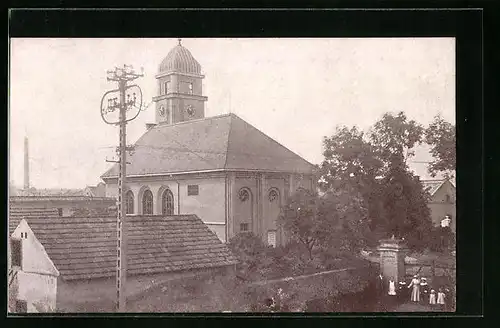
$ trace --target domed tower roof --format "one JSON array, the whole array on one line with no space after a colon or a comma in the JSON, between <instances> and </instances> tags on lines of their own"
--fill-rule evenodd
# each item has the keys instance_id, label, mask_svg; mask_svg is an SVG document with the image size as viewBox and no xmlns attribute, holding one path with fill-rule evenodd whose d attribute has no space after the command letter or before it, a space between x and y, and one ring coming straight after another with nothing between
<instances>
[{"instance_id":1,"label":"domed tower roof","mask_svg":"<svg viewBox=\"0 0 500 328\"><path fill-rule=\"evenodd\" d=\"M201 66L192 55L189 50L181 45L180 38L179 40L179 44L171 50L168 54L162 61L159 67L159 73L174 72L194 74L201 75Z\"/></svg>"}]
</instances>

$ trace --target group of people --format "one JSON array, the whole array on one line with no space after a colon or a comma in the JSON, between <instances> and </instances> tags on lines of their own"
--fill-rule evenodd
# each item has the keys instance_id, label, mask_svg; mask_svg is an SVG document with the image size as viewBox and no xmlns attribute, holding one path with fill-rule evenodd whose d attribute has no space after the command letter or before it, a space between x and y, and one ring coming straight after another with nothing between
<instances>
[{"instance_id":1,"label":"group of people","mask_svg":"<svg viewBox=\"0 0 500 328\"><path fill-rule=\"evenodd\" d=\"M392 300L397 299L401 303L405 301L409 295L410 301L414 303L426 303L432 308L439 308L440 310L444 310L446 305L446 296L444 288L440 287L437 289L430 287L425 277L419 277L419 275L414 275L409 284L403 280L398 282L398 286L396 288L396 282L392 276L387 283L381 273L378 278L379 284L379 290L389 296L392 301L391 303L396 303ZM410 288L411 292L409 293Z\"/></svg>"}]
</instances>

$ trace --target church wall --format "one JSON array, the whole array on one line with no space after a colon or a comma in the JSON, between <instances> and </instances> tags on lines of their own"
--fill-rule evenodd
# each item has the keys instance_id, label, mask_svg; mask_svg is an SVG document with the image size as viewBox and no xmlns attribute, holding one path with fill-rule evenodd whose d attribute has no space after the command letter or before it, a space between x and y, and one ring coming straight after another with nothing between
<instances>
[{"instance_id":1,"label":"church wall","mask_svg":"<svg viewBox=\"0 0 500 328\"><path fill-rule=\"evenodd\" d=\"M218 178L212 177L214 178L200 179L188 179L180 181L181 207L181 214L195 214L214 231L221 240L225 240L225 224L225 209L225 179L222 177ZM199 195L188 196L188 185L198 185L199 191Z\"/></svg>"},{"instance_id":2,"label":"church wall","mask_svg":"<svg viewBox=\"0 0 500 328\"><path fill-rule=\"evenodd\" d=\"M190 179L184 178L176 180L152 180L152 178L144 178L145 181L137 180L128 182L127 186L134 194L134 214L142 214L142 197L144 190L149 189L153 194L153 214L157 215L161 214L162 206L161 201L164 190L168 188L172 192L174 200L174 214L195 214L218 236L220 240L225 242L226 238L225 215L225 178L223 176L219 177L195 178ZM108 197L117 197L117 184L106 184L106 190ZM188 185L198 185L199 195L188 195Z\"/></svg>"},{"instance_id":3,"label":"church wall","mask_svg":"<svg viewBox=\"0 0 500 328\"><path fill-rule=\"evenodd\" d=\"M277 240L279 235L278 230L277 220L280 213L281 206L285 200L284 194L285 183L284 179L266 179L266 190L264 190L263 211L262 229L264 240L267 244L267 237L268 231L272 230L276 231ZM279 195L278 199L272 202L271 202L269 198L269 194L272 189L277 190Z\"/></svg>"},{"instance_id":4,"label":"church wall","mask_svg":"<svg viewBox=\"0 0 500 328\"><path fill-rule=\"evenodd\" d=\"M283 241L283 234L279 229L276 221L280 212L281 206L286 200L287 191L285 189L285 176L276 175L264 176L248 174L249 175L239 174L235 179L232 196L232 216L230 224L232 231L230 231L230 238L240 232L241 224L249 222L248 217L252 217L251 231L255 234L261 237L264 243L268 243L268 231L276 231L276 243L278 244ZM246 187L252 193L251 206L246 202L242 202L239 196L239 192ZM280 198L275 202L271 203L269 200L269 193L271 189L277 189Z\"/></svg>"},{"instance_id":5,"label":"church wall","mask_svg":"<svg viewBox=\"0 0 500 328\"><path fill-rule=\"evenodd\" d=\"M258 211L257 202L258 193L257 190L257 181L255 177L237 177L235 178L233 190L234 190L232 202L233 212L232 224L233 228L233 236L239 233L242 223L249 223L249 231L257 232L258 227L257 216ZM244 188L246 188L250 191L251 195L249 203L240 201L239 192Z\"/></svg>"}]
</instances>

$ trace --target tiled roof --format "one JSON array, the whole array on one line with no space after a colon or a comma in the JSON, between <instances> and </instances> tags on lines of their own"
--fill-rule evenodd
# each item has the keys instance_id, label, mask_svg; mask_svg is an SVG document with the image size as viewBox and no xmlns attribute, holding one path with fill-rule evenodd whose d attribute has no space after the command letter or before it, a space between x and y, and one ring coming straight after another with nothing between
<instances>
[{"instance_id":1,"label":"tiled roof","mask_svg":"<svg viewBox=\"0 0 500 328\"><path fill-rule=\"evenodd\" d=\"M421 182L424 188L425 189L429 192L431 196L435 194L443 184L447 181L449 181L452 186L455 187L455 186L451 181L444 179L436 179L432 180L421 180Z\"/></svg>"},{"instance_id":2,"label":"tiled roof","mask_svg":"<svg viewBox=\"0 0 500 328\"><path fill-rule=\"evenodd\" d=\"M312 173L313 165L266 135L233 113L220 116L185 122L172 125L158 125L150 129L136 142L134 153L126 159L131 163L127 167L127 174L131 176L138 175L179 173L208 170L248 170L271 171L308 174ZM115 165L102 176L102 178L117 177L119 166Z\"/></svg>"},{"instance_id":3,"label":"tiled roof","mask_svg":"<svg viewBox=\"0 0 500 328\"><path fill-rule=\"evenodd\" d=\"M227 266L238 262L226 245L222 243L212 231L195 215L181 215L177 216L128 216L128 275L138 275ZM111 217L91 218L30 218L26 219L30 227L65 280L86 279L115 276L116 272L116 219Z\"/></svg>"},{"instance_id":4,"label":"tiled roof","mask_svg":"<svg viewBox=\"0 0 500 328\"><path fill-rule=\"evenodd\" d=\"M25 208L11 207L9 210L9 215L8 219L9 223L9 235L15 230L19 223L23 218L29 218L33 217L37 218L50 217L54 217L58 216L58 212L57 208Z\"/></svg>"},{"instance_id":5,"label":"tiled roof","mask_svg":"<svg viewBox=\"0 0 500 328\"><path fill-rule=\"evenodd\" d=\"M17 196L87 196L84 189L39 189L31 188L27 190L18 190L17 192Z\"/></svg>"},{"instance_id":6,"label":"tiled roof","mask_svg":"<svg viewBox=\"0 0 500 328\"><path fill-rule=\"evenodd\" d=\"M162 61L159 67L159 73L175 71L176 72L195 74L201 75L201 66L192 55L190 51L186 48L179 44L171 50L167 55Z\"/></svg>"}]
</instances>

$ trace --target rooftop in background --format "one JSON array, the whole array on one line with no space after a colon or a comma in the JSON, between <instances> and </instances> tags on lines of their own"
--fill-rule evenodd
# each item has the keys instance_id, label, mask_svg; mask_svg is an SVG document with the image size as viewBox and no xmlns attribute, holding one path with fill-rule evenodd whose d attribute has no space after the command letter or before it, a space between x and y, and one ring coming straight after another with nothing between
<instances>
[{"instance_id":1,"label":"rooftop in background","mask_svg":"<svg viewBox=\"0 0 500 328\"><path fill-rule=\"evenodd\" d=\"M41 189L31 188L27 190L23 189L18 189L15 196L32 197L36 196L53 197L64 197L87 196L84 189Z\"/></svg>"},{"instance_id":2,"label":"rooftop in background","mask_svg":"<svg viewBox=\"0 0 500 328\"><path fill-rule=\"evenodd\" d=\"M456 188L456 185L454 179L449 180L445 179L434 179L430 180L421 180L421 182L425 190L426 189L432 195L434 195L441 186L447 181L449 181L452 186Z\"/></svg>"},{"instance_id":3,"label":"rooftop in background","mask_svg":"<svg viewBox=\"0 0 500 328\"><path fill-rule=\"evenodd\" d=\"M212 231L195 215L164 216L128 216L128 237L128 275L142 275L171 272L186 270L222 267L236 264L237 260L226 245L222 243ZM71 280L113 277L116 273L116 218L110 217L73 218L53 217L28 217L26 221L56 267L64 280Z\"/></svg>"},{"instance_id":4,"label":"rooftop in background","mask_svg":"<svg viewBox=\"0 0 500 328\"><path fill-rule=\"evenodd\" d=\"M132 176L159 174L186 173L199 171L220 170L264 171L298 173L308 174L312 173L313 165L274 140L234 114L227 114L218 116L178 123L173 125L160 124L150 129L136 142L134 152L128 159L131 163L127 168L127 175ZM110 170L103 174L102 179L118 177L118 166L114 165Z\"/></svg>"},{"instance_id":5,"label":"rooftop in background","mask_svg":"<svg viewBox=\"0 0 500 328\"><path fill-rule=\"evenodd\" d=\"M9 188L9 193L11 197L50 197L52 198L57 197L61 198L72 197L105 197L105 184L101 182L95 186L88 186L82 189L48 188L44 188L40 189L34 188L24 189L18 188L10 183Z\"/></svg>"}]
</instances>

